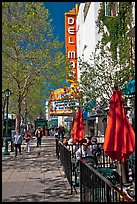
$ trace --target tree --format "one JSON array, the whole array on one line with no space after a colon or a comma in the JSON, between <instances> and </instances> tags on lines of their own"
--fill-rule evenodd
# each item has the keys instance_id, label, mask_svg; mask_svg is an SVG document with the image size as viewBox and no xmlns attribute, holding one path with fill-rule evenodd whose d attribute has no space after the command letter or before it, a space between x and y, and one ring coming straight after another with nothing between
<instances>
[{"instance_id":1,"label":"tree","mask_svg":"<svg viewBox=\"0 0 137 204\"><path fill-rule=\"evenodd\" d=\"M123 83L128 80L129 76L134 76L135 74L135 40L130 37L129 36L128 32L131 27L132 27L133 17L132 12L133 6L132 2L118 2L118 15L116 16L109 16L109 17L104 15L105 11L105 6L103 1L101 5L98 16L97 25L99 29L99 33L103 34L102 35L101 44L101 50L102 54L105 46L109 44L109 51L111 54L112 59L116 64L116 66L119 66L119 70L116 70L117 81L118 81L120 87ZM110 6L110 8L113 3L117 3L115 2L109 2Z\"/></svg>"},{"instance_id":2,"label":"tree","mask_svg":"<svg viewBox=\"0 0 137 204\"><path fill-rule=\"evenodd\" d=\"M96 101L96 105L102 105L106 104L107 107L111 94L112 96L112 92L114 85L115 81L114 64L113 59L112 61L111 54L110 56L105 48L104 53L102 58L102 54L98 54L98 50L90 56L90 58L88 62L82 61L84 60L80 59L79 60L80 69L83 71L81 73L79 87L83 94L83 103L85 104L91 101Z\"/></svg>"},{"instance_id":3,"label":"tree","mask_svg":"<svg viewBox=\"0 0 137 204\"><path fill-rule=\"evenodd\" d=\"M90 60L87 62L83 61L83 59L79 59L80 67L82 71L80 82L80 88L83 93L83 97L86 103L92 100L97 102L98 104L102 103L108 105L115 83L117 84L119 89L123 93L125 87L125 83L127 83L129 76L134 76L135 72L135 65L134 40L128 36L128 31L131 26L132 22L132 6L131 2L119 2L119 11L118 15L113 17L109 16L105 16L105 11L104 2L102 2L100 9L98 13L97 26L99 29L99 33L101 33L102 37L101 41L97 43L94 54L92 53Z\"/></svg>"},{"instance_id":4,"label":"tree","mask_svg":"<svg viewBox=\"0 0 137 204\"><path fill-rule=\"evenodd\" d=\"M43 89L43 84L45 80L50 80L50 84L58 85L66 76L66 62L65 55L61 51L63 44L54 37L52 33L51 21L49 18L49 13L42 2L2 2L2 76L2 85L3 89L9 87L13 94L10 99L11 101L15 102L13 107L17 110L18 120L20 125L20 117L22 110L22 104L24 99L28 94L31 99L31 92L35 92ZM36 96L39 97L38 91Z\"/></svg>"}]
</instances>

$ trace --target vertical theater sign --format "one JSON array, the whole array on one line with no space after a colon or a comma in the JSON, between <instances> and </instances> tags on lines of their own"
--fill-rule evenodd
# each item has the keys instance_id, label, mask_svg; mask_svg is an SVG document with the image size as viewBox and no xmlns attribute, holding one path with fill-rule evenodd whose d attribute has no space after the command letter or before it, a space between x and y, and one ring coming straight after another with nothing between
<instances>
[{"instance_id":1,"label":"vertical theater sign","mask_svg":"<svg viewBox=\"0 0 137 204\"><path fill-rule=\"evenodd\" d=\"M73 73L74 73L75 79L76 80L78 79L77 68L77 53L76 36L76 19L78 11L78 5L76 5L76 7L69 12L65 13L65 34L66 50L66 58L69 59L71 64Z\"/></svg>"},{"instance_id":2,"label":"vertical theater sign","mask_svg":"<svg viewBox=\"0 0 137 204\"><path fill-rule=\"evenodd\" d=\"M77 55L76 36L76 19L78 11L78 4L76 4L76 7L70 11L66 13L65 14L65 33L66 53L66 57L70 62L74 76L74 81L71 80L71 82L67 77L66 81L71 83L71 87L67 87L67 91L66 91L62 88L58 89L54 91L51 90L50 95L50 114L51 116L56 115L69 115L73 114L72 107L73 105L73 108L78 107L79 103L77 98L73 97L72 96L72 92L76 87L77 89L77 81L78 77L77 68Z\"/></svg>"}]
</instances>

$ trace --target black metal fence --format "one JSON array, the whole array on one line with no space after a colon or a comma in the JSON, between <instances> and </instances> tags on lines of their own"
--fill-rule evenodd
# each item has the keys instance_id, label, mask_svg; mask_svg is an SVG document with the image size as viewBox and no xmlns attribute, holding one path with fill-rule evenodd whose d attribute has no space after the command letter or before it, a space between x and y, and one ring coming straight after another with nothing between
<instances>
[{"instance_id":1,"label":"black metal fence","mask_svg":"<svg viewBox=\"0 0 137 204\"><path fill-rule=\"evenodd\" d=\"M103 167L107 168L108 167L116 169L117 167L117 161L112 160L104 151L103 147L101 147L101 154L98 158L98 167Z\"/></svg>"},{"instance_id":2,"label":"black metal fence","mask_svg":"<svg viewBox=\"0 0 137 204\"><path fill-rule=\"evenodd\" d=\"M56 156L59 160L59 149L60 145L59 144L59 140L57 139L55 139L56 143Z\"/></svg>"},{"instance_id":3,"label":"black metal fence","mask_svg":"<svg viewBox=\"0 0 137 204\"><path fill-rule=\"evenodd\" d=\"M59 156L61 164L63 167L65 173L65 177L66 176L71 188L71 195L73 191L72 178L72 171L71 156L71 152L67 147L63 145L63 143L59 141Z\"/></svg>"},{"instance_id":4,"label":"black metal fence","mask_svg":"<svg viewBox=\"0 0 137 204\"><path fill-rule=\"evenodd\" d=\"M71 195L73 192L73 187L77 193L76 189L80 189L80 194L81 202L118 202L127 201L132 202L133 200L131 199L116 187L113 182L110 182L111 178L110 180L98 171L104 169L108 171L108 170L115 169L116 171L117 166L117 162L112 160L109 156L105 154L103 148L101 150L101 154L98 159L97 169L94 168L81 158L80 162L80 166L78 168L75 156L75 152L81 145L80 143L77 147L76 145L71 145L66 147L62 142L56 139L56 153L58 160L59 158L64 169L65 174L67 178L71 188ZM80 185L76 185L77 182Z\"/></svg>"},{"instance_id":5,"label":"black metal fence","mask_svg":"<svg viewBox=\"0 0 137 204\"><path fill-rule=\"evenodd\" d=\"M103 145L102 143L98 143L99 145L100 147L101 145L101 154L98 158L98 167L104 167L117 168L117 162L112 160L104 151L103 149ZM75 159L75 153L78 148L81 147L82 144L81 144L77 143L79 144L67 145L67 147L71 152L71 157ZM56 139L56 154L59 159L59 147L58 142L60 141ZM74 169L73 167L72 170Z\"/></svg>"},{"instance_id":6,"label":"black metal fence","mask_svg":"<svg viewBox=\"0 0 137 204\"><path fill-rule=\"evenodd\" d=\"M80 202L124 202L133 202L133 200L131 199L123 192L117 187L114 185L112 185L112 183L98 172L98 171L88 164L82 159L80 159Z\"/></svg>"}]
</instances>

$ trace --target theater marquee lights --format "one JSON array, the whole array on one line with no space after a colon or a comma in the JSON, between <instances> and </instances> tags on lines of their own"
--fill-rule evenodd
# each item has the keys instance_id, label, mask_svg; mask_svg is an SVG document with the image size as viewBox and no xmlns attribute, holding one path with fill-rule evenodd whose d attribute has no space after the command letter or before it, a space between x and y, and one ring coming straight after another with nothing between
<instances>
[{"instance_id":1,"label":"theater marquee lights","mask_svg":"<svg viewBox=\"0 0 137 204\"><path fill-rule=\"evenodd\" d=\"M73 114L73 112L72 107L73 109L78 107L79 103L78 104L78 99L71 98L71 97L68 92L66 93L65 93L63 88L59 88L59 89L52 91L50 91L50 115L69 115ZM66 100L64 99L66 95L67 96L68 96Z\"/></svg>"}]
</instances>

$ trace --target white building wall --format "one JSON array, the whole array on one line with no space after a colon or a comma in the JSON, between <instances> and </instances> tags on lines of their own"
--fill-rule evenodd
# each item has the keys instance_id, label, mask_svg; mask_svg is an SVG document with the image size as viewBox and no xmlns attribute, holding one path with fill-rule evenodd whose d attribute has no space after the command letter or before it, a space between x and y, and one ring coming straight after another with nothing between
<instances>
[{"instance_id":1,"label":"white building wall","mask_svg":"<svg viewBox=\"0 0 137 204\"><path fill-rule=\"evenodd\" d=\"M96 25L97 20L98 16L98 12L100 7L100 3L102 2L91 2L85 19L84 21L84 9L85 3L81 3L80 5L78 14L77 19L77 55L78 59L81 58L81 59L90 63L91 63L91 61L90 59L93 51L94 53L97 42L101 39L101 34L98 33L98 29ZM86 121L85 124L85 131L88 135L88 121ZM78 65L78 81L80 81L80 73L83 72L79 70L79 62ZM98 127L98 132L100 131L100 127Z\"/></svg>"},{"instance_id":2,"label":"white building wall","mask_svg":"<svg viewBox=\"0 0 137 204\"><path fill-rule=\"evenodd\" d=\"M83 11L85 3L81 3L79 7L78 15L77 18L76 22L77 38L77 57L78 59L82 57L84 45L84 16ZM79 67L79 62L77 62L78 76L78 82L80 78L80 71L78 67Z\"/></svg>"},{"instance_id":3,"label":"white building wall","mask_svg":"<svg viewBox=\"0 0 137 204\"><path fill-rule=\"evenodd\" d=\"M100 4L103 2L94 2L94 10L95 22L97 21L98 17L98 12L100 8ZM96 25L96 23L95 24L95 44L99 41L101 40L101 34L98 33L98 29Z\"/></svg>"},{"instance_id":4,"label":"white building wall","mask_svg":"<svg viewBox=\"0 0 137 204\"><path fill-rule=\"evenodd\" d=\"M133 8L132 12L133 16L133 26L135 26L135 2L132 2Z\"/></svg>"},{"instance_id":5,"label":"white building wall","mask_svg":"<svg viewBox=\"0 0 137 204\"><path fill-rule=\"evenodd\" d=\"M46 101L45 108L45 116L48 121L49 119L49 101Z\"/></svg>"},{"instance_id":6,"label":"white building wall","mask_svg":"<svg viewBox=\"0 0 137 204\"><path fill-rule=\"evenodd\" d=\"M95 19L94 14L95 16L94 5L96 3L93 3L91 2L86 18L84 24L84 43L86 47L84 53L84 59L85 61L89 61L90 56L92 53L94 49L95 45Z\"/></svg>"},{"instance_id":7,"label":"white building wall","mask_svg":"<svg viewBox=\"0 0 137 204\"><path fill-rule=\"evenodd\" d=\"M63 127L64 125L64 116L58 116L58 126L62 125Z\"/></svg>"},{"instance_id":8,"label":"white building wall","mask_svg":"<svg viewBox=\"0 0 137 204\"><path fill-rule=\"evenodd\" d=\"M84 14L83 10L84 10L85 3L81 3L80 5L78 14L77 19L77 55L78 59L81 58L85 61L91 62L90 61L90 57L94 51L96 45L99 39L100 41L101 37L101 34L98 33L98 29L96 25L96 23L98 15L98 11L100 7L100 3L102 2L91 2L87 15L84 22ZM78 67L78 82L80 78L80 71ZM79 64L78 62L78 66L79 68Z\"/></svg>"}]
</instances>

